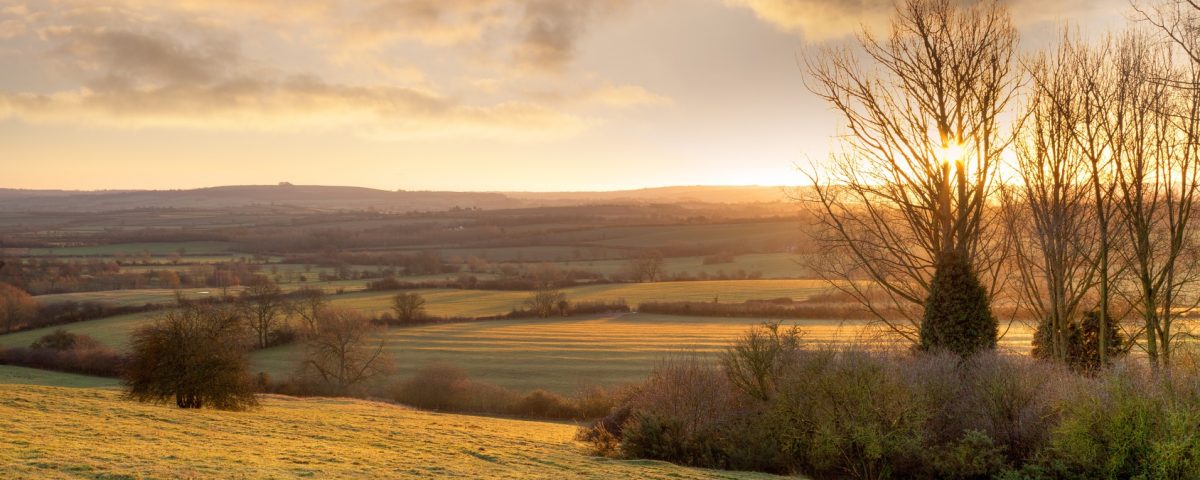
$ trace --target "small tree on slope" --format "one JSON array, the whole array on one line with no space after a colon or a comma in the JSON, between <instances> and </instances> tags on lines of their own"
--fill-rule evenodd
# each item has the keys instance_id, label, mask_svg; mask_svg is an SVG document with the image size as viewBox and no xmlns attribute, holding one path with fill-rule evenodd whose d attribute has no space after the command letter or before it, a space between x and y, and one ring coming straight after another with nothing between
<instances>
[{"instance_id":1,"label":"small tree on slope","mask_svg":"<svg viewBox=\"0 0 1200 480\"><path fill-rule=\"evenodd\" d=\"M998 327L989 307L989 299L976 274L971 267L957 252L947 251L940 255L935 265L935 273L930 286L930 294L926 302L919 337L921 350L944 350L963 356L968 356L983 350L996 348Z\"/></svg>"}]
</instances>

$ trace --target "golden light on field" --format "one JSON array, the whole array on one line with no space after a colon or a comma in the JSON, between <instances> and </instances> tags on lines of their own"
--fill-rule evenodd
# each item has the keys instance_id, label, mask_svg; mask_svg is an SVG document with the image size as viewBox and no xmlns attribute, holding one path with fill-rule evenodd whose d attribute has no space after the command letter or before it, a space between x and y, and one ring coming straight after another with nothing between
<instances>
[{"instance_id":1,"label":"golden light on field","mask_svg":"<svg viewBox=\"0 0 1200 480\"><path fill-rule=\"evenodd\" d=\"M214 478L231 476L253 478L305 477L332 478L427 478L439 476L478 478L553 478L565 471L581 477L706 479L710 478L769 478L760 474L721 473L660 463L652 464L600 460L584 455L583 446L572 439L576 429L572 424L537 422L423 412L403 407L350 399L304 399L275 396L264 397L262 408L246 412L187 411L162 405L140 404L123 400L117 390L0 385L0 394L5 400L0 406L0 441L8 445L0 454L6 472L18 478L72 478L82 471L97 477L112 476Z\"/></svg>"}]
</instances>

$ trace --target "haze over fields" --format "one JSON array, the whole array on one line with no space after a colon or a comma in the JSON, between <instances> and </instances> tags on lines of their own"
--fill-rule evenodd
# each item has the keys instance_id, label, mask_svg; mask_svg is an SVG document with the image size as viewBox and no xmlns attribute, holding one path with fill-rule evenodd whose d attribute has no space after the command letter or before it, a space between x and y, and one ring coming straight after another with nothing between
<instances>
[{"instance_id":1,"label":"haze over fields","mask_svg":"<svg viewBox=\"0 0 1200 480\"><path fill-rule=\"evenodd\" d=\"M60 212L118 210L146 208L215 208L270 205L305 207L321 209L374 209L388 211L444 210L455 207L491 209L612 203L728 203L781 202L787 199L784 187L738 186L713 186L671 187L601 192L464 192L388 191L357 187L289 185L263 186L226 186L187 190L85 191L0 189L0 210Z\"/></svg>"},{"instance_id":2,"label":"haze over fields","mask_svg":"<svg viewBox=\"0 0 1200 480\"><path fill-rule=\"evenodd\" d=\"M1200 480L1200 146L1200 0L0 0L0 479L345 478L972 480Z\"/></svg>"}]
</instances>

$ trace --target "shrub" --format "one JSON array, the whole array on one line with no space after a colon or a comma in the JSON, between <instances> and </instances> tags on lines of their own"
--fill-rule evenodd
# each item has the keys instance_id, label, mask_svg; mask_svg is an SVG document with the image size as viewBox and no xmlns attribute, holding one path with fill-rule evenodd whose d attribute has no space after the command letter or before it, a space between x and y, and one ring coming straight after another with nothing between
<instances>
[{"instance_id":1,"label":"shrub","mask_svg":"<svg viewBox=\"0 0 1200 480\"><path fill-rule=\"evenodd\" d=\"M1073 373L1064 366L993 353L964 358L952 353L886 352L848 348L783 348L784 367L747 368L747 358L769 358L763 354L795 340L760 326L736 343L728 355L743 360L716 368L695 359L672 360L659 367L605 418L582 428L578 434L595 452L656 459L697 466L802 474L815 478L1067 478L1080 467L1064 459L1077 457L1073 454L1052 455L1064 417L1063 406L1098 396L1085 387L1096 381ZM1189 449L1200 435L1185 433L1182 427L1200 418L1191 416L1200 405L1200 383L1193 377L1150 392L1170 405L1190 405L1173 411L1177 430L1158 429L1156 436L1173 440L1144 450L1140 458L1170 458L1152 461L1168 473L1192 467ZM1099 464L1106 451L1087 445L1094 457L1084 461ZM738 381L737 376L755 379L758 371L774 382ZM773 385L768 396L759 395L764 384ZM613 438L621 447L613 450Z\"/></svg>"},{"instance_id":2,"label":"shrub","mask_svg":"<svg viewBox=\"0 0 1200 480\"><path fill-rule=\"evenodd\" d=\"M87 336L81 336L68 348L50 348L42 347L0 349L0 364L14 365L72 373L108 377L116 377L121 374L125 358L110 348L104 346Z\"/></svg>"},{"instance_id":3,"label":"shrub","mask_svg":"<svg viewBox=\"0 0 1200 480\"><path fill-rule=\"evenodd\" d=\"M569 306L567 302L565 294L556 289L550 288L543 288L538 290L524 302L529 311L538 317L545 318L550 317L556 314L561 315L565 315Z\"/></svg>"},{"instance_id":4,"label":"shrub","mask_svg":"<svg viewBox=\"0 0 1200 480\"><path fill-rule=\"evenodd\" d=\"M516 401L509 411L515 415L529 417L563 419L577 418L580 414L577 406L570 400L558 394L541 390L534 390Z\"/></svg>"},{"instance_id":5,"label":"shrub","mask_svg":"<svg viewBox=\"0 0 1200 480\"><path fill-rule=\"evenodd\" d=\"M411 323L420 319L425 315L425 299L419 294L410 292L402 293L395 294L392 298L392 310L395 312L397 320L402 323Z\"/></svg>"},{"instance_id":6,"label":"shrub","mask_svg":"<svg viewBox=\"0 0 1200 480\"><path fill-rule=\"evenodd\" d=\"M807 319L818 318L841 319L864 319L873 318L871 312L858 304L846 301L831 302L821 299L814 301L810 299L803 302L784 302L779 299L770 300L751 300L740 303L720 303L709 301L646 302L638 305L638 311L646 313L655 313L675 315L780 319Z\"/></svg>"},{"instance_id":7,"label":"shrub","mask_svg":"<svg viewBox=\"0 0 1200 480\"><path fill-rule=\"evenodd\" d=\"M465 371L458 367L447 363L432 363L420 369L410 380L399 385L393 396L398 402L421 408L436 410L450 410L459 409L465 406L464 396L472 387Z\"/></svg>"},{"instance_id":8,"label":"shrub","mask_svg":"<svg viewBox=\"0 0 1200 480\"><path fill-rule=\"evenodd\" d=\"M240 316L233 309L223 305L191 304L167 312L151 325L136 330L131 337L131 351L125 374L125 383L128 397L141 401L164 402L173 398L179 408L200 408L205 405L219 409L237 410L257 405L248 369L247 346Z\"/></svg>"},{"instance_id":9,"label":"shrub","mask_svg":"<svg viewBox=\"0 0 1200 480\"><path fill-rule=\"evenodd\" d=\"M162 308L161 306L152 304L118 306L96 301L66 301L51 303L40 306L35 316L23 326L14 327L14 330L19 330L72 323L99 318L125 314L145 312Z\"/></svg>"},{"instance_id":10,"label":"shrub","mask_svg":"<svg viewBox=\"0 0 1200 480\"><path fill-rule=\"evenodd\" d=\"M1091 383L1088 389L1063 404L1063 417L1052 433L1052 442L1042 462L1046 465L1065 465L1069 471L1077 472L1081 478L1194 478L1200 470L1200 432L1195 428L1200 422L1200 378L1193 372L1151 372L1139 365L1126 364L1117 368Z\"/></svg>"},{"instance_id":11,"label":"shrub","mask_svg":"<svg viewBox=\"0 0 1200 480\"><path fill-rule=\"evenodd\" d=\"M991 437L985 433L975 430L967 430L959 440L927 452L926 458L930 471L936 478L947 479L990 479L1009 471L1004 447L995 445Z\"/></svg>"},{"instance_id":12,"label":"shrub","mask_svg":"<svg viewBox=\"0 0 1200 480\"><path fill-rule=\"evenodd\" d=\"M59 328L33 342L30 347L34 349L49 349L63 351L67 350L96 348L102 345L93 338L87 335L81 334L75 334Z\"/></svg>"},{"instance_id":13,"label":"shrub","mask_svg":"<svg viewBox=\"0 0 1200 480\"><path fill-rule=\"evenodd\" d=\"M930 294L924 305L924 314L919 333L920 347L924 350L946 350L962 356L968 356L983 350L995 349L999 327L990 310L987 292L980 283L976 273L968 261L953 250L941 253L935 265L935 273L930 286Z\"/></svg>"},{"instance_id":14,"label":"shrub","mask_svg":"<svg viewBox=\"0 0 1200 480\"><path fill-rule=\"evenodd\" d=\"M1078 371L1093 372L1100 368L1100 347L1099 343L1100 321L1099 311L1093 310L1085 313L1081 321L1068 323L1066 338L1067 364ZM1118 327L1114 318L1111 314L1107 316L1107 358L1110 362L1126 355L1126 339ZM1052 340L1048 322L1040 322L1034 334L1032 356L1040 358L1053 359L1053 351L1050 347Z\"/></svg>"},{"instance_id":15,"label":"shrub","mask_svg":"<svg viewBox=\"0 0 1200 480\"><path fill-rule=\"evenodd\" d=\"M28 323L34 319L40 305L25 291L6 283L0 283L0 332L14 331L25 327Z\"/></svg>"},{"instance_id":16,"label":"shrub","mask_svg":"<svg viewBox=\"0 0 1200 480\"><path fill-rule=\"evenodd\" d=\"M494 385L472 381L462 369L449 363L437 362L422 366L411 379L392 385L388 395L397 402L424 409L508 415L536 418L565 420L570 419L595 419L608 414L617 403L618 395L628 395L622 390L587 389L577 396L567 397L556 393L540 390L522 394Z\"/></svg>"},{"instance_id":17,"label":"shrub","mask_svg":"<svg viewBox=\"0 0 1200 480\"><path fill-rule=\"evenodd\" d=\"M613 458L619 456L621 443L620 438L612 433L604 422L594 422L589 426L578 430L575 437L576 440L588 444L590 453L594 455Z\"/></svg>"},{"instance_id":18,"label":"shrub","mask_svg":"<svg viewBox=\"0 0 1200 480\"><path fill-rule=\"evenodd\" d=\"M759 400L768 401L774 394L780 378L789 364L800 349L800 334L798 326L783 330L778 322L766 322L759 326L753 327L743 337L727 348L721 357L721 362L731 383L744 393Z\"/></svg>"},{"instance_id":19,"label":"shrub","mask_svg":"<svg viewBox=\"0 0 1200 480\"><path fill-rule=\"evenodd\" d=\"M772 423L779 425L781 436L790 440L781 444L786 454L793 459L797 470L815 475L854 478L885 478L893 475L905 476L919 470L924 437L923 427L928 415L920 399L899 374L895 364L883 355L851 350L824 350L800 355L797 365L783 381L778 401L772 403L769 413Z\"/></svg>"},{"instance_id":20,"label":"shrub","mask_svg":"<svg viewBox=\"0 0 1200 480\"><path fill-rule=\"evenodd\" d=\"M663 460L690 465L724 465L717 442L724 424L739 415L744 406L743 398L729 382L728 378L721 369L693 355L686 355L664 360L630 399L629 421L621 428L622 450L630 456Z\"/></svg>"}]
</instances>

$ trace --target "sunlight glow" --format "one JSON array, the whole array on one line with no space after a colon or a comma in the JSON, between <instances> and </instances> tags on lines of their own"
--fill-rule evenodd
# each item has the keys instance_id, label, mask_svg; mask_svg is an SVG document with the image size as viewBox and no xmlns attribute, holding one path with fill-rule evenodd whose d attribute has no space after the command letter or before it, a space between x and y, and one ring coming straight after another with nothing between
<instances>
[{"instance_id":1,"label":"sunlight glow","mask_svg":"<svg viewBox=\"0 0 1200 480\"><path fill-rule=\"evenodd\" d=\"M956 164L962 161L965 154L965 150L961 142L956 141L952 141L945 145L944 145L940 152L940 160L943 166Z\"/></svg>"}]
</instances>

